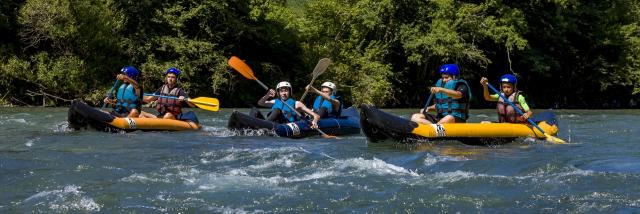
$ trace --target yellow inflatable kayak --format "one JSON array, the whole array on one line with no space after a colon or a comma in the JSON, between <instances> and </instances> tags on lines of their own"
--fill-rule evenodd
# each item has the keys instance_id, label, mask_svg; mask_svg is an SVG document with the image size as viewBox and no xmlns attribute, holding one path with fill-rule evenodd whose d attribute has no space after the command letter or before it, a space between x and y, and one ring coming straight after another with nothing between
<instances>
[{"instance_id":1,"label":"yellow inflatable kayak","mask_svg":"<svg viewBox=\"0 0 640 214\"><path fill-rule=\"evenodd\" d=\"M100 131L112 132L125 131L134 131L138 130L153 131L171 131L194 130L201 129L198 121L193 112L187 112L182 114L179 120L155 118L137 118L117 117L110 114L94 108L79 100L73 100L68 112L68 118L69 126L74 129L77 130L90 127Z\"/></svg>"},{"instance_id":2,"label":"yellow inflatable kayak","mask_svg":"<svg viewBox=\"0 0 640 214\"><path fill-rule=\"evenodd\" d=\"M526 137L545 138L545 136L530 125L526 124L502 123L463 123L441 124L432 124L426 125L413 122L407 119L392 115L382 111L373 106L364 104L360 106L361 110L361 114L360 121L362 130L371 142L377 142L390 139L396 141L408 143L428 140L445 139L458 140L464 143L473 144L500 143L508 142L519 137ZM537 124L543 129L546 134L555 135L559 132L555 122L555 118L551 118L547 121L542 121Z\"/></svg>"}]
</instances>

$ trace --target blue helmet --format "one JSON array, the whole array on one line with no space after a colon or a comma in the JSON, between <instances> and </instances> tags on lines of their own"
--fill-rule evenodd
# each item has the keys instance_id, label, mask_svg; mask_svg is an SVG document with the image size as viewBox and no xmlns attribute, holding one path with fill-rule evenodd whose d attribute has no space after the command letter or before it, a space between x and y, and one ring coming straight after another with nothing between
<instances>
[{"instance_id":1,"label":"blue helmet","mask_svg":"<svg viewBox=\"0 0 640 214\"><path fill-rule=\"evenodd\" d=\"M121 69L121 72L125 73L129 78L136 79L137 81L137 78L140 73L135 67L131 66L126 66Z\"/></svg>"},{"instance_id":2,"label":"blue helmet","mask_svg":"<svg viewBox=\"0 0 640 214\"><path fill-rule=\"evenodd\" d=\"M500 79L500 83L510 83L514 85L518 84L517 83L517 79L516 76L515 76L511 74L507 74L503 75Z\"/></svg>"},{"instance_id":3,"label":"blue helmet","mask_svg":"<svg viewBox=\"0 0 640 214\"><path fill-rule=\"evenodd\" d=\"M454 76L459 76L460 74L460 72L458 66L455 64L446 64L442 66L441 65L439 72L442 74L446 74Z\"/></svg>"},{"instance_id":4,"label":"blue helmet","mask_svg":"<svg viewBox=\"0 0 640 214\"><path fill-rule=\"evenodd\" d=\"M174 67L169 68L165 73L165 76L169 74L170 73L172 73L176 75L176 76L180 76L181 72L181 71Z\"/></svg>"}]
</instances>

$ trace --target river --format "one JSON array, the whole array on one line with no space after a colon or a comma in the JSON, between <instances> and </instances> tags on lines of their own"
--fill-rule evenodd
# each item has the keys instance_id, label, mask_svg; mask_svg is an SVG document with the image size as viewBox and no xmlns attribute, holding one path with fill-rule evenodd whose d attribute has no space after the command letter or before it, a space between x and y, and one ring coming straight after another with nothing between
<instances>
[{"instance_id":1,"label":"river","mask_svg":"<svg viewBox=\"0 0 640 214\"><path fill-rule=\"evenodd\" d=\"M66 108L0 108L0 213L94 213L148 213L209 213L338 212L479 213L572 213L595 212L639 213L640 207L640 110L559 110L560 137L571 144L555 145L532 139L521 139L509 144L488 147L464 145L456 142L441 142L417 145L379 144L368 143L363 135L348 136L338 140L321 138L291 139L261 136L254 132L237 133L228 131L225 126L232 109L223 109L219 112L196 111L203 126L203 131L187 132L151 132L105 133L93 131L70 131L66 123ZM472 110L471 122L496 118L494 110ZM412 110L387 110L394 114L407 117Z\"/></svg>"}]
</instances>

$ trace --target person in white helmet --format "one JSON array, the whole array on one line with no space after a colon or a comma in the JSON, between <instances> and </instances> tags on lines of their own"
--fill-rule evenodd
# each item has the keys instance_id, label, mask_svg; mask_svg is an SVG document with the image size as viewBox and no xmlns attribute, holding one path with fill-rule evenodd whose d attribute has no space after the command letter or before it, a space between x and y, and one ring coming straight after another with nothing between
<instances>
[{"instance_id":1,"label":"person in white helmet","mask_svg":"<svg viewBox=\"0 0 640 214\"><path fill-rule=\"evenodd\" d=\"M342 105L340 99L336 94L337 89L335 84L331 82L324 82L321 86L321 90L316 89L311 85L309 85L305 88L307 92L311 92L318 95L315 100L313 106L313 111L320 115L321 118L334 117L339 117L342 109Z\"/></svg>"},{"instance_id":2,"label":"person in white helmet","mask_svg":"<svg viewBox=\"0 0 640 214\"><path fill-rule=\"evenodd\" d=\"M258 105L265 107L271 107L271 112L267 115L267 120L279 123L285 123L294 122L303 118L293 110L288 107L285 102L290 106L294 107L297 110L301 110L309 115L313 116L312 124L311 128L317 128L317 123L320 118L320 116L305 106L302 102L294 100L291 96L292 96L292 88L289 82L285 81L278 83L275 91L271 89L258 101ZM275 99L270 99L276 97L276 91L279 96L279 97Z\"/></svg>"}]
</instances>

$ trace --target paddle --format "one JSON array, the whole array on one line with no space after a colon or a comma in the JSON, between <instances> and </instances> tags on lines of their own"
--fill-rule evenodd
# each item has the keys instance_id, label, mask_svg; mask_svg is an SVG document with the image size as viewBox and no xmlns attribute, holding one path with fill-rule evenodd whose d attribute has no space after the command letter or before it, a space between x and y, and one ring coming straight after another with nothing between
<instances>
[{"instance_id":1,"label":"paddle","mask_svg":"<svg viewBox=\"0 0 640 214\"><path fill-rule=\"evenodd\" d=\"M432 92L428 98L427 102L426 102L424 107L423 110L424 108L424 113L428 112L427 111L427 109L434 95Z\"/></svg>"},{"instance_id":2,"label":"paddle","mask_svg":"<svg viewBox=\"0 0 640 214\"><path fill-rule=\"evenodd\" d=\"M185 98L184 101L189 102L194 104L199 108L206 110L213 111L218 111L219 109L219 100L215 98L205 97L198 97L196 98ZM178 97L153 94L146 93L143 95L147 96L151 96L164 98L171 99L178 99Z\"/></svg>"},{"instance_id":3,"label":"paddle","mask_svg":"<svg viewBox=\"0 0 640 214\"><path fill-rule=\"evenodd\" d=\"M108 98L111 99L113 91L115 88L120 82L119 78L118 80L117 78L114 84L110 90L108 94ZM102 108L105 108L107 103L105 102L104 101Z\"/></svg>"},{"instance_id":4,"label":"paddle","mask_svg":"<svg viewBox=\"0 0 640 214\"><path fill-rule=\"evenodd\" d=\"M320 60L319 61L313 70L311 82L308 85L314 84L313 83L318 76L325 72L325 71L330 64L331 62L331 60L327 58L324 58ZM303 101L307 93L306 89L305 91L301 97L300 100Z\"/></svg>"},{"instance_id":5,"label":"paddle","mask_svg":"<svg viewBox=\"0 0 640 214\"><path fill-rule=\"evenodd\" d=\"M246 78L252 80L254 80L260 84L264 89L268 90L269 88L254 76L254 74L250 67L246 64L240 59L237 57L233 56L229 59L228 64ZM331 138L340 139L337 137L328 135L318 128L315 129L325 138ZM294 112L302 117L302 113L301 115L295 108L291 107L288 103L284 102L283 102L286 106L294 111Z\"/></svg>"},{"instance_id":6,"label":"paddle","mask_svg":"<svg viewBox=\"0 0 640 214\"><path fill-rule=\"evenodd\" d=\"M527 121L537 128L541 133L545 135L547 141L557 144L565 144L567 143L563 140L559 138L550 135L544 132L534 121L527 117ZM522 116L524 114L518 107L502 95L498 90L494 88L491 84L487 83L488 86L493 92L498 94L504 101L510 105L516 110L518 114Z\"/></svg>"}]
</instances>

